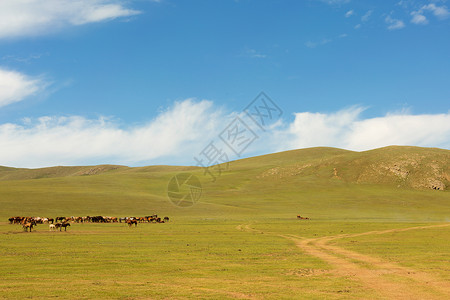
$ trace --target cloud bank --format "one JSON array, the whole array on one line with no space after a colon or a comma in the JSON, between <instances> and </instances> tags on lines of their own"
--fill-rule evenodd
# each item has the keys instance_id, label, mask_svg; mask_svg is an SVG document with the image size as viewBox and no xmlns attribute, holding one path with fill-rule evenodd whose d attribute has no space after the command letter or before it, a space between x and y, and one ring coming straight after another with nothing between
<instances>
[{"instance_id":1,"label":"cloud bank","mask_svg":"<svg viewBox=\"0 0 450 300\"><path fill-rule=\"evenodd\" d=\"M352 150L361 151L392 145L410 145L428 147L437 147L450 149L450 112L433 115L391 114L380 117L365 119L360 118L363 108L359 107L354 107L329 114L305 112L295 114L295 120L285 132L279 132L285 142L281 150L318 146L330 146Z\"/></svg>"},{"instance_id":2,"label":"cloud bank","mask_svg":"<svg viewBox=\"0 0 450 300\"><path fill-rule=\"evenodd\" d=\"M25 119L21 124L8 123L0 125L0 165L24 167L38 167L60 165L95 164L105 163L122 164L136 164L169 157L174 158L185 155L192 157L199 143L205 144L212 135L217 132L218 121L226 119L219 108L212 109L214 105L209 101L201 101L195 102L190 99L177 103L166 111L162 112L151 122L129 128L120 128L117 121L103 117L96 119L87 119L81 116L61 117L44 116L36 120ZM186 165L191 162L186 159Z\"/></svg>"},{"instance_id":3,"label":"cloud bank","mask_svg":"<svg viewBox=\"0 0 450 300\"><path fill-rule=\"evenodd\" d=\"M2 0L0 3L0 38L6 38L28 36L43 35L67 26L76 26L91 23L111 20L115 18L133 16L141 12L127 8L122 3L126 1L104 0L47 0L43 1L37 0Z\"/></svg>"},{"instance_id":4,"label":"cloud bank","mask_svg":"<svg viewBox=\"0 0 450 300\"><path fill-rule=\"evenodd\" d=\"M217 140L217 136L228 124L237 113L227 113L210 101L188 99L176 103L149 122L127 128L121 128L118 121L110 118L88 119L80 116L62 117L44 117L34 120L25 120L19 124L8 123L0 125L0 165L20 167L39 167L59 165L80 165L105 163L130 165L169 164L196 165L193 157L206 147L210 141ZM375 118L361 119L363 108L355 107L331 113L299 112L292 123L281 122L267 133L258 132L259 139L247 149L245 155L262 154L292 149L319 146L330 146L353 150L366 150L391 145L412 145L450 149L450 112L432 115L390 114ZM233 160L238 157L228 157Z\"/></svg>"}]
</instances>

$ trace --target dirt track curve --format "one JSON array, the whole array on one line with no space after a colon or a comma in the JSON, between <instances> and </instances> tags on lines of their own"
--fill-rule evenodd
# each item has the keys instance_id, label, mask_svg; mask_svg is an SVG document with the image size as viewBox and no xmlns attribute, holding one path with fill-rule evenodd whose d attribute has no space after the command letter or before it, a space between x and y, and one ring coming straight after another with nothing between
<instances>
[{"instance_id":1,"label":"dirt track curve","mask_svg":"<svg viewBox=\"0 0 450 300\"><path fill-rule=\"evenodd\" d=\"M294 235L283 235L270 233L293 241L301 250L309 255L316 257L328 263L334 267L337 275L357 280L367 288L374 290L377 295L382 299L450 299L450 283L431 274L401 266L395 263L385 261L380 258L366 255L339 247L335 245L328 245L329 242L342 238L370 235L382 234L405 231L450 226L450 224L442 224L438 225L421 226L398 229L394 229L379 231L373 231L355 234L346 234L309 239ZM262 231L251 228L249 225L238 225L237 230L249 231L261 233Z\"/></svg>"}]
</instances>

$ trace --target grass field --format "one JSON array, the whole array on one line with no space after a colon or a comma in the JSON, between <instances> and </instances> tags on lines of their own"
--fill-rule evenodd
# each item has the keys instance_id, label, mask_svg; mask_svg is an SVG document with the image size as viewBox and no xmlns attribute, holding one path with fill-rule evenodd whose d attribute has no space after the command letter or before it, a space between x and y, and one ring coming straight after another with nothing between
<instances>
[{"instance_id":1,"label":"grass field","mask_svg":"<svg viewBox=\"0 0 450 300\"><path fill-rule=\"evenodd\" d=\"M113 298L118 299L175 299L192 298L215 299L403 299L448 299L450 295L450 196L447 190L432 190L433 186L449 186L450 153L446 150L405 147L392 147L360 153L328 148L299 150L231 162L229 170L212 183L198 168L161 166L138 168L116 167L93 168L88 167L56 168L40 170L6 169L0 170L0 257L0 297L13 299L65 297L71 299ZM171 222L163 224L143 224L130 228L124 224L74 224L65 232L49 232L48 225L38 225L32 233L25 233L20 226L7 224L9 216L84 216L88 215L139 216L154 214L170 217ZM194 206L181 208L174 205L167 198L167 184L172 176L181 172L190 172L202 179L203 197ZM297 213L312 220L296 220Z\"/></svg>"}]
</instances>

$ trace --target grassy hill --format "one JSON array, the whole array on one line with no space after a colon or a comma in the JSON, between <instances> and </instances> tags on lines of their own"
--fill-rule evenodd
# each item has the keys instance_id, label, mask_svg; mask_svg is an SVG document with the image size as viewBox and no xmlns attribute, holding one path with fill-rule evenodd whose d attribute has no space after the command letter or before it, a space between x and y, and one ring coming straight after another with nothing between
<instances>
[{"instance_id":1,"label":"grassy hill","mask_svg":"<svg viewBox=\"0 0 450 300\"><path fill-rule=\"evenodd\" d=\"M97 166L86 166L66 167L60 166L44 168L32 169L18 168L0 167L0 180L16 180L35 179L46 178L61 177L72 176L95 175L102 174L112 170L123 169L129 168L128 167L113 165L99 165Z\"/></svg>"},{"instance_id":2,"label":"grassy hill","mask_svg":"<svg viewBox=\"0 0 450 300\"><path fill-rule=\"evenodd\" d=\"M295 150L238 160L229 163L229 168L215 182L198 167L154 166L134 168L108 165L84 167L57 167L38 169L0 169L1 216L20 215L83 215L104 214L115 215L144 214L156 212L178 216L244 216L250 214L265 216L284 217L299 213L311 215L320 219L339 218L354 219L367 218L405 220L424 218L428 220L444 220L449 217L449 194L447 188L450 184L450 151L440 149L395 146L362 152L356 152L332 148L314 148ZM203 195L199 202L192 207L183 209L172 204L167 198L167 184L172 177L181 172L190 172L199 178L203 186Z\"/></svg>"},{"instance_id":3,"label":"grassy hill","mask_svg":"<svg viewBox=\"0 0 450 300\"><path fill-rule=\"evenodd\" d=\"M243 171L246 175L260 173L257 179L268 178L272 180L293 177L305 177L314 175L319 179L338 179L346 182L394 185L405 187L445 190L450 184L450 151L436 148L427 148L400 146L392 146L363 152L356 152L333 148L321 147L289 151L243 159L231 162L232 171ZM87 166L65 167L61 166L35 169L23 169L4 167L0 166L0 181L9 180L19 180L79 176L99 175L110 173L118 174L123 173L168 173L180 171L195 171L196 167L158 166L141 167L133 168L116 165L100 165L96 166Z\"/></svg>"}]
</instances>

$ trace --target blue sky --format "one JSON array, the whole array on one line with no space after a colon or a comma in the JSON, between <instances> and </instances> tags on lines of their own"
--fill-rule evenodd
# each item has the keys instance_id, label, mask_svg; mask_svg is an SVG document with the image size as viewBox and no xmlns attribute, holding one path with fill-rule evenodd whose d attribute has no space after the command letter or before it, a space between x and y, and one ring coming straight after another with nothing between
<instances>
[{"instance_id":1,"label":"blue sky","mask_svg":"<svg viewBox=\"0 0 450 300\"><path fill-rule=\"evenodd\" d=\"M27 167L105 163L135 165L158 164L195 164L193 157L218 136L234 117L263 90L283 111L282 117L249 147L243 157L310 146L332 146L355 150L364 150L395 144L450 148L450 11L448 1L359 1L331 0L275 1L228 0L212 1L138 0L134 1L102 0L81 1L57 0L40 1L2 0L0 6L0 165Z\"/></svg>"}]
</instances>

